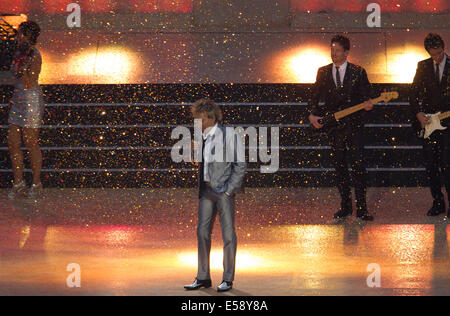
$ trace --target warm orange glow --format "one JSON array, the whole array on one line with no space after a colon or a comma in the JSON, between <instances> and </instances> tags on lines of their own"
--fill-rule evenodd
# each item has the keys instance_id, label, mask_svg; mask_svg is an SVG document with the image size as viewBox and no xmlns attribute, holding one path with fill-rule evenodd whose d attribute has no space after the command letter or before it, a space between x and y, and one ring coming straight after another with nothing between
<instances>
[{"instance_id":1,"label":"warm orange glow","mask_svg":"<svg viewBox=\"0 0 450 316\"><path fill-rule=\"evenodd\" d=\"M136 73L135 67L137 58L134 53L126 49L119 47L112 47L98 51L92 50L73 55L69 58L68 67L68 73L82 81L93 81L97 83L127 83L132 81Z\"/></svg>"},{"instance_id":2,"label":"warm orange glow","mask_svg":"<svg viewBox=\"0 0 450 316\"><path fill-rule=\"evenodd\" d=\"M417 63L422 60L429 58L428 54L422 49L408 49L406 53L400 54L389 54L387 62L387 71L389 79L385 82L396 83L412 83L416 70Z\"/></svg>"},{"instance_id":3,"label":"warm orange glow","mask_svg":"<svg viewBox=\"0 0 450 316\"><path fill-rule=\"evenodd\" d=\"M242 251L237 253L236 262L236 268L240 270L249 270L253 271L259 269L264 269L269 268L272 264L266 259L244 251L243 253ZM191 267L197 267L198 261L197 252L186 252L178 255L179 261L184 265ZM223 269L223 250L213 250L211 253L210 266L212 270L219 270Z\"/></svg>"},{"instance_id":4,"label":"warm orange glow","mask_svg":"<svg viewBox=\"0 0 450 316\"><path fill-rule=\"evenodd\" d=\"M77 84L81 83L90 84L118 84L134 82L140 73L139 60L136 54L125 48L119 47L112 47L96 49L91 49L78 52L67 56L57 56L46 50L39 47L43 60L42 68L39 80L40 84L53 84L63 82L66 84Z\"/></svg>"},{"instance_id":5,"label":"warm orange glow","mask_svg":"<svg viewBox=\"0 0 450 316\"><path fill-rule=\"evenodd\" d=\"M136 232L128 227L126 226L122 226L124 227L118 226L120 227L112 227L108 229L104 232L104 240L106 244L111 245L125 245L135 238Z\"/></svg>"},{"instance_id":6,"label":"warm orange glow","mask_svg":"<svg viewBox=\"0 0 450 316\"><path fill-rule=\"evenodd\" d=\"M294 49L283 54L278 58L276 59L274 73L279 71L282 77L282 82L297 83L314 83L316 78L318 68L331 63L331 59L329 49L314 47L310 47L312 48Z\"/></svg>"},{"instance_id":7,"label":"warm orange glow","mask_svg":"<svg viewBox=\"0 0 450 316\"><path fill-rule=\"evenodd\" d=\"M23 22L25 22L28 20L27 15L23 14L19 14L21 15L9 16L2 16L2 19L13 27L13 28L18 29L19 25Z\"/></svg>"},{"instance_id":8,"label":"warm orange glow","mask_svg":"<svg viewBox=\"0 0 450 316\"><path fill-rule=\"evenodd\" d=\"M30 235L31 227L32 226L27 225L23 227L22 227L20 235L19 248L19 249L23 249Z\"/></svg>"},{"instance_id":9,"label":"warm orange glow","mask_svg":"<svg viewBox=\"0 0 450 316\"><path fill-rule=\"evenodd\" d=\"M398 295L415 293L428 295L443 293L448 276L448 256L450 229L444 221L433 225L369 225L351 221L338 225L294 225L248 229L248 240L241 236L237 256L237 276L261 283L262 293L255 287L250 294L257 295L268 295L263 286L273 288L276 295L370 295L377 294ZM105 295L185 295L180 282L188 283L197 271L197 254L195 233L174 235L170 227L162 229L151 226L52 226L30 225L27 219L14 218L0 223L0 249L3 261L0 276L4 286L1 290L18 289L34 292L54 290L67 295L75 291L61 285L70 273L64 268L70 263L78 263L82 270L82 293ZM370 272L366 269L371 262L381 266L381 289L369 289L366 282ZM211 254L212 277L216 282L222 271L222 250L218 244ZM87 208L87 215L95 214L96 210Z\"/></svg>"},{"instance_id":10,"label":"warm orange glow","mask_svg":"<svg viewBox=\"0 0 450 316\"><path fill-rule=\"evenodd\" d=\"M41 71L39 77L39 84L52 84L56 79L58 75L58 71L55 71L55 69L52 69L53 64L51 59L50 54L47 53L47 51L39 47L38 48L42 57L42 62ZM59 70L59 67L57 67L57 70Z\"/></svg>"},{"instance_id":11,"label":"warm orange glow","mask_svg":"<svg viewBox=\"0 0 450 316\"><path fill-rule=\"evenodd\" d=\"M371 232L371 238L378 243L383 243L388 246L384 248L384 254L394 262L403 263L420 264L431 257L433 248L433 238L430 238L430 234L434 233L434 229L433 225L386 225L381 228L370 228Z\"/></svg>"},{"instance_id":12,"label":"warm orange glow","mask_svg":"<svg viewBox=\"0 0 450 316\"><path fill-rule=\"evenodd\" d=\"M389 262L384 263L384 274L388 273L394 275L396 279L385 280L383 287L410 288L430 288L431 284L433 269L433 265L427 264L433 255L433 250L436 246L436 241L432 238L435 229L438 229L438 225L386 225L379 227L372 226L367 228L371 241L383 247L379 250L382 257L389 258ZM372 256L376 254L372 253Z\"/></svg>"},{"instance_id":13,"label":"warm orange glow","mask_svg":"<svg viewBox=\"0 0 450 316\"><path fill-rule=\"evenodd\" d=\"M13 36L15 35L13 30L8 27L10 25L15 29L17 30L22 22L26 22L28 17L24 14L20 14L22 15L18 15L12 16L14 15L8 16L0 16L0 26L3 26L3 29L8 33L7 36ZM5 40L6 38L6 33L5 35Z\"/></svg>"}]
</instances>

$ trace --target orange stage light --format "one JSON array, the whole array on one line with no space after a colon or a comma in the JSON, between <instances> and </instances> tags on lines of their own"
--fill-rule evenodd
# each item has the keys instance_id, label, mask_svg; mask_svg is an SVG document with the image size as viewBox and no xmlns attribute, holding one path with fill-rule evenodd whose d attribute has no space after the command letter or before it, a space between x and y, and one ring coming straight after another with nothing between
<instances>
[{"instance_id":1,"label":"orange stage light","mask_svg":"<svg viewBox=\"0 0 450 316\"><path fill-rule=\"evenodd\" d=\"M262 257L251 253L247 251L242 251L237 253L236 263L237 267L240 271L246 270L253 271L260 269L266 269L273 265L268 259ZM197 252L184 252L178 255L178 259L181 265L191 267L196 267L198 263L198 257ZM216 270L223 269L223 251L218 249L211 251L211 257L210 261L211 269Z\"/></svg>"},{"instance_id":2,"label":"orange stage light","mask_svg":"<svg viewBox=\"0 0 450 316\"><path fill-rule=\"evenodd\" d=\"M18 29L19 25L23 22L25 22L28 20L27 15L23 14L19 14L21 15L6 15L0 16L0 25L5 26L11 25L14 29Z\"/></svg>"},{"instance_id":3,"label":"orange stage light","mask_svg":"<svg viewBox=\"0 0 450 316\"><path fill-rule=\"evenodd\" d=\"M422 49L416 48L412 49L408 49L407 52L398 54L389 54L387 61L387 74L386 82L395 83L412 83L416 70L417 63L422 60L429 58L428 54Z\"/></svg>"},{"instance_id":4,"label":"orange stage light","mask_svg":"<svg viewBox=\"0 0 450 316\"><path fill-rule=\"evenodd\" d=\"M331 59L329 49L327 49L316 47L312 47L308 48L304 48L300 49L298 48L290 50L276 58L273 67L273 73L277 73L281 74L281 82L298 83L314 83L317 75L317 70L321 67L331 63Z\"/></svg>"},{"instance_id":5,"label":"orange stage light","mask_svg":"<svg viewBox=\"0 0 450 316\"><path fill-rule=\"evenodd\" d=\"M95 50L84 52L70 57L68 63L68 74L77 77L80 81L84 78L88 81L93 79L97 83L124 83L132 81L135 71L136 57L132 52L124 48L118 47L110 47L99 51Z\"/></svg>"}]
</instances>

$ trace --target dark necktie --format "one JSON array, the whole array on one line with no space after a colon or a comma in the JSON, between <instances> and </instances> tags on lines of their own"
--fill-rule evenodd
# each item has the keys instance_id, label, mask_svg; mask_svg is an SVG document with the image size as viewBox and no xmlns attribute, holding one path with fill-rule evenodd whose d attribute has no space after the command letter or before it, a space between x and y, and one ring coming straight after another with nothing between
<instances>
[{"instance_id":1,"label":"dark necktie","mask_svg":"<svg viewBox=\"0 0 450 316\"><path fill-rule=\"evenodd\" d=\"M342 84L341 85L341 80L339 71L339 67L337 65L336 67L336 85L338 89L341 88Z\"/></svg>"},{"instance_id":2,"label":"dark necktie","mask_svg":"<svg viewBox=\"0 0 450 316\"><path fill-rule=\"evenodd\" d=\"M436 79L439 86L440 83L440 73L439 64L435 64L435 71Z\"/></svg>"},{"instance_id":3,"label":"dark necktie","mask_svg":"<svg viewBox=\"0 0 450 316\"><path fill-rule=\"evenodd\" d=\"M201 157L200 168L199 172L200 182L200 188L203 189L205 184L204 177L205 158L205 153L204 155L206 141L202 135L202 140Z\"/></svg>"}]
</instances>

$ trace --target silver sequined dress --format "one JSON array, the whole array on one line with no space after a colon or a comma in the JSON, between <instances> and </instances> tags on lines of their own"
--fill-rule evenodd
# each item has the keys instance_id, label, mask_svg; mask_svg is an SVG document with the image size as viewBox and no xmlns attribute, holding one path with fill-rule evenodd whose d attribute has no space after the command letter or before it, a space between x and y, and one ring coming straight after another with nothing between
<instances>
[{"instance_id":1,"label":"silver sequined dress","mask_svg":"<svg viewBox=\"0 0 450 316\"><path fill-rule=\"evenodd\" d=\"M20 79L16 78L14 86L15 88L13 97L10 101L11 105L8 122L9 124L13 124L23 128L38 128L41 126L44 113L44 108L45 106L42 91L37 81L34 84L32 88L26 88ZM40 52L34 48L32 53L40 56ZM11 67L15 67L14 63Z\"/></svg>"}]
</instances>

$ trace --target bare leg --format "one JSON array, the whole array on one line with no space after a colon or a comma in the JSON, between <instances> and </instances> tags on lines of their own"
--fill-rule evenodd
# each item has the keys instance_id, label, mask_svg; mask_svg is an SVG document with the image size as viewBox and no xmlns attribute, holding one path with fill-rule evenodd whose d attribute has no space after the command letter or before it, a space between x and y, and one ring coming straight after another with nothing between
<instances>
[{"instance_id":1,"label":"bare leg","mask_svg":"<svg viewBox=\"0 0 450 316\"><path fill-rule=\"evenodd\" d=\"M42 156L41 149L39 145L39 128L24 128L24 139L25 145L30 155L31 159L31 165L33 176L33 184L41 184Z\"/></svg>"},{"instance_id":2,"label":"bare leg","mask_svg":"<svg viewBox=\"0 0 450 316\"><path fill-rule=\"evenodd\" d=\"M22 141L22 132L20 127L16 125L10 125L8 132L8 145L10 153L10 157L12 162L12 166L14 179L14 185L21 183L23 180L23 171L24 167L23 158L23 153L21 149Z\"/></svg>"}]
</instances>

